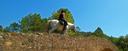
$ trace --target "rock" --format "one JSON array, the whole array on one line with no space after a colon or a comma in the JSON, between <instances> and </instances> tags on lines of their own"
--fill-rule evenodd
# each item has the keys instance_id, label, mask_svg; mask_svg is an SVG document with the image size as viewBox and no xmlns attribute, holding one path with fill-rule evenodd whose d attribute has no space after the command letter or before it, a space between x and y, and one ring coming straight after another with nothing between
<instances>
[{"instance_id":1,"label":"rock","mask_svg":"<svg viewBox=\"0 0 128 51\"><path fill-rule=\"evenodd\" d=\"M3 39L3 36L0 35L0 39Z\"/></svg>"},{"instance_id":2,"label":"rock","mask_svg":"<svg viewBox=\"0 0 128 51\"><path fill-rule=\"evenodd\" d=\"M7 41L5 43L4 41L4 45L7 47L10 47L13 43L11 41Z\"/></svg>"}]
</instances>

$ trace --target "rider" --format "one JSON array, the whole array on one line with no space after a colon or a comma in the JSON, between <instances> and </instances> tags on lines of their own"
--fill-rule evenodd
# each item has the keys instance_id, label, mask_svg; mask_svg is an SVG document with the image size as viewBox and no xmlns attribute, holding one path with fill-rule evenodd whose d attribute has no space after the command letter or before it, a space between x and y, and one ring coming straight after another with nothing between
<instances>
[{"instance_id":1,"label":"rider","mask_svg":"<svg viewBox=\"0 0 128 51\"><path fill-rule=\"evenodd\" d=\"M66 29L67 24L68 25L66 20L65 19L65 12L62 10L59 16L59 19L58 20L63 22L64 24L63 31L67 30Z\"/></svg>"}]
</instances>

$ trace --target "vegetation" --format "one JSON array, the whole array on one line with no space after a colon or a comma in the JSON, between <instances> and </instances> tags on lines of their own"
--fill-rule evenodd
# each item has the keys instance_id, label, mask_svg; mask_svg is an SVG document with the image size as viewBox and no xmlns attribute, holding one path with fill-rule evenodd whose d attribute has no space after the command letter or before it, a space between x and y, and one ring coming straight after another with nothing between
<instances>
[{"instance_id":1,"label":"vegetation","mask_svg":"<svg viewBox=\"0 0 128 51\"><path fill-rule=\"evenodd\" d=\"M111 44L113 43L108 40L103 38L97 37L77 37L63 36L59 34L55 33L50 34L50 35L46 33L42 32L44 33L16 33L13 32L9 33L0 33L0 51L102 51L107 49L108 50L112 51L116 51L118 50L115 45Z\"/></svg>"},{"instance_id":2,"label":"vegetation","mask_svg":"<svg viewBox=\"0 0 128 51\"><path fill-rule=\"evenodd\" d=\"M3 27L0 25L0 32L2 32Z\"/></svg>"},{"instance_id":3,"label":"vegetation","mask_svg":"<svg viewBox=\"0 0 128 51\"><path fill-rule=\"evenodd\" d=\"M21 22L16 23L18 22L14 22L9 25L10 26L4 27L0 25L0 32L27 32L25 33L30 32L45 32L47 24L47 21L50 19L58 19L59 15L62 9L63 10L66 12L66 20L69 22L74 23L75 22L73 18L73 16L69 10L65 8L61 8L55 12L50 16L52 17L46 18L42 18L40 14L37 13L29 14L23 17L20 21ZM94 37L98 37L107 39L112 41L113 43L114 44L118 47L120 51L127 51L128 49L128 35L119 37L118 38L114 37L110 36L112 37L110 37L105 34L104 33L100 27L99 27L93 32L81 32L79 27L77 27L77 32L68 31L70 32L68 32L70 36L74 36L87 37L91 36Z\"/></svg>"},{"instance_id":4,"label":"vegetation","mask_svg":"<svg viewBox=\"0 0 128 51\"><path fill-rule=\"evenodd\" d=\"M111 39L110 40L118 47L120 51L127 51L128 49L128 35L124 36L122 36L118 38L111 37Z\"/></svg>"},{"instance_id":5,"label":"vegetation","mask_svg":"<svg viewBox=\"0 0 128 51\"><path fill-rule=\"evenodd\" d=\"M30 14L22 18L21 23L20 21L21 27L22 30L20 31L25 32L29 31L32 32L39 31L43 31L42 26L43 28L43 20L41 18L40 14L34 13L36 14Z\"/></svg>"},{"instance_id":6,"label":"vegetation","mask_svg":"<svg viewBox=\"0 0 128 51\"><path fill-rule=\"evenodd\" d=\"M114 45L115 44L119 49L119 51L127 51L128 49L128 35L124 36L121 36L117 38L118 37L111 37L113 36L110 37L104 34L101 28L99 27L93 32L79 32L79 34L86 37L93 36L104 38L112 41Z\"/></svg>"}]
</instances>

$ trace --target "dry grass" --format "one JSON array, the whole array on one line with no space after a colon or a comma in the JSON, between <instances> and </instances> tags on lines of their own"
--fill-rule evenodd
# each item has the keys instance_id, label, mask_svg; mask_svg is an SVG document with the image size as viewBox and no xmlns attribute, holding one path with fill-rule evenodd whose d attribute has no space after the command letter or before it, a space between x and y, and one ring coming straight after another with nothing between
<instances>
[{"instance_id":1,"label":"dry grass","mask_svg":"<svg viewBox=\"0 0 128 51\"><path fill-rule=\"evenodd\" d=\"M1 37L0 38L0 51L117 51L117 50L116 46L112 44L109 40L101 38L95 37L71 37L66 35L64 36L57 34L52 34L48 35L47 33L0 33Z\"/></svg>"}]
</instances>

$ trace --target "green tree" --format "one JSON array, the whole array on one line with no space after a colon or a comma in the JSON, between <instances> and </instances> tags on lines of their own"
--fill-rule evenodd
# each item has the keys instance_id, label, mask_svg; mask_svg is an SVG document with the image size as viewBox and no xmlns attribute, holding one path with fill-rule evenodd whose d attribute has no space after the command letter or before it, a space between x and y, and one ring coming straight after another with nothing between
<instances>
[{"instance_id":1,"label":"green tree","mask_svg":"<svg viewBox=\"0 0 128 51\"><path fill-rule=\"evenodd\" d=\"M5 27L3 31L4 32L9 32L10 30L10 28L9 27Z\"/></svg>"},{"instance_id":2,"label":"green tree","mask_svg":"<svg viewBox=\"0 0 128 51\"><path fill-rule=\"evenodd\" d=\"M124 40L125 39L124 36L120 36L117 42L115 42L116 46L118 47L120 51L125 51L125 45L126 47Z\"/></svg>"},{"instance_id":3,"label":"green tree","mask_svg":"<svg viewBox=\"0 0 128 51\"><path fill-rule=\"evenodd\" d=\"M79 29L81 28L77 26L76 29L77 32L80 32L81 29Z\"/></svg>"},{"instance_id":4,"label":"green tree","mask_svg":"<svg viewBox=\"0 0 128 51\"><path fill-rule=\"evenodd\" d=\"M79 32L78 34L81 36L87 37L92 35L92 32Z\"/></svg>"},{"instance_id":5,"label":"green tree","mask_svg":"<svg viewBox=\"0 0 128 51\"><path fill-rule=\"evenodd\" d=\"M42 19L42 23L43 27L42 25L41 28L43 31L44 32L46 32L48 28L47 29L48 24L47 23L48 19L47 18L43 18L45 19Z\"/></svg>"},{"instance_id":6,"label":"green tree","mask_svg":"<svg viewBox=\"0 0 128 51\"><path fill-rule=\"evenodd\" d=\"M128 36L127 34L124 38L123 43L122 41L123 46L123 50L126 51L128 50Z\"/></svg>"},{"instance_id":7,"label":"green tree","mask_svg":"<svg viewBox=\"0 0 128 51\"><path fill-rule=\"evenodd\" d=\"M22 30L22 32L27 32L29 28L31 22L30 17L31 15L30 14L22 18L21 22L20 22Z\"/></svg>"},{"instance_id":8,"label":"green tree","mask_svg":"<svg viewBox=\"0 0 128 51\"><path fill-rule=\"evenodd\" d=\"M54 12L50 18L51 19L58 19L60 14L62 10L66 13L66 17L65 15L66 18L65 18L68 22L73 23L74 23L74 21L72 13L66 8L60 8L60 9L56 11L58 12Z\"/></svg>"},{"instance_id":9,"label":"green tree","mask_svg":"<svg viewBox=\"0 0 128 51\"><path fill-rule=\"evenodd\" d=\"M29 32L27 31L33 32L42 31L43 23L42 25L43 20L41 18L40 14L34 13L35 14L30 14L22 18L21 22L20 23L22 28L22 32Z\"/></svg>"},{"instance_id":10,"label":"green tree","mask_svg":"<svg viewBox=\"0 0 128 51\"><path fill-rule=\"evenodd\" d=\"M128 35L124 36L120 36L119 38L112 37L111 40L119 49L121 51L127 51L128 49Z\"/></svg>"},{"instance_id":11,"label":"green tree","mask_svg":"<svg viewBox=\"0 0 128 51\"><path fill-rule=\"evenodd\" d=\"M7 27L8 30L6 31L13 32L20 32L20 25L18 23L14 22L12 24L11 23L9 27Z\"/></svg>"},{"instance_id":12,"label":"green tree","mask_svg":"<svg viewBox=\"0 0 128 51\"><path fill-rule=\"evenodd\" d=\"M4 31L3 30L3 28L0 24L0 32Z\"/></svg>"}]
</instances>

